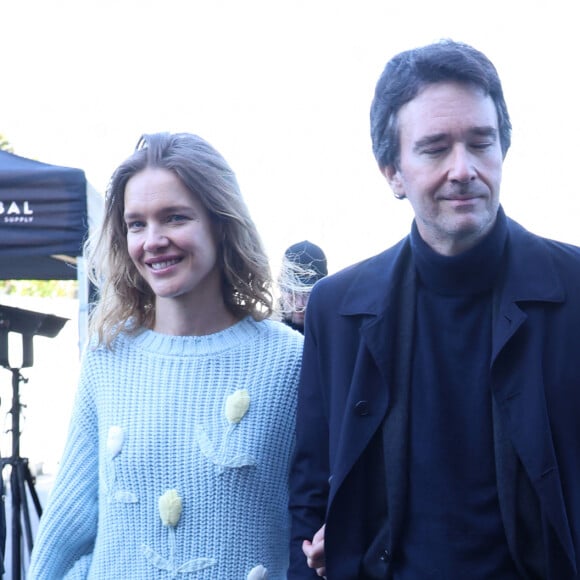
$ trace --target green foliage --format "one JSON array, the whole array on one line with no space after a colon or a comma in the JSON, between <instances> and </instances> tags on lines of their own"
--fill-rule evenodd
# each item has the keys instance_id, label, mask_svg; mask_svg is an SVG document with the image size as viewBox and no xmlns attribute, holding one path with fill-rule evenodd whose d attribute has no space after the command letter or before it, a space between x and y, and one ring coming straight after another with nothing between
<instances>
[{"instance_id":1,"label":"green foliage","mask_svg":"<svg viewBox=\"0 0 580 580\"><path fill-rule=\"evenodd\" d=\"M74 280L61 281L55 280L5 280L0 282L0 295L9 295L33 297L53 298L60 297L76 298L78 295L78 282Z\"/></svg>"},{"instance_id":2,"label":"green foliage","mask_svg":"<svg viewBox=\"0 0 580 580\"><path fill-rule=\"evenodd\" d=\"M9 151L7 152L14 153L13 147L12 146L8 140L4 135L4 134L0 132L0 150Z\"/></svg>"}]
</instances>

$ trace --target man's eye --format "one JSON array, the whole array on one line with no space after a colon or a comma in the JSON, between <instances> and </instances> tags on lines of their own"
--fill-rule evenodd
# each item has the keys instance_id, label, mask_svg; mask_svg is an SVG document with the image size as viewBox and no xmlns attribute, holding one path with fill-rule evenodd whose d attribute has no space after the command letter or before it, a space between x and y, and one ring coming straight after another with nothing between
<instances>
[{"instance_id":1,"label":"man's eye","mask_svg":"<svg viewBox=\"0 0 580 580\"><path fill-rule=\"evenodd\" d=\"M473 143L471 146L472 148L480 150L484 150L490 147L494 143L487 141L483 142L481 142Z\"/></svg>"},{"instance_id":2,"label":"man's eye","mask_svg":"<svg viewBox=\"0 0 580 580\"><path fill-rule=\"evenodd\" d=\"M436 147L432 147L424 150L425 155L437 155L443 153L446 149L447 148L443 146L440 146Z\"/></svg>"}]
</instances>

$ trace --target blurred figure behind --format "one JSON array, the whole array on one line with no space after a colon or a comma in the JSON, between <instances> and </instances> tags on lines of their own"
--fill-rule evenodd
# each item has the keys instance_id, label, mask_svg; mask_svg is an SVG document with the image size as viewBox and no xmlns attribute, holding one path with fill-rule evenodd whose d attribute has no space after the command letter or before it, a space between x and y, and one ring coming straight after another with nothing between
<instances>
[{"instance_id":1,"label":"blurred figure behind","mask_svg":"<svg viewBox=\"0 0 580 580\"><path fill-rule=\"evenodd\" d=\"M294 244L287 249L284 255L279 283L281 295L281 303L282 319L285 324L297 330L303 334L306 309L311 290L316 282L328 275L326 256L322 249L312 242L305 240Z\"/></svg>"}]
</instances>

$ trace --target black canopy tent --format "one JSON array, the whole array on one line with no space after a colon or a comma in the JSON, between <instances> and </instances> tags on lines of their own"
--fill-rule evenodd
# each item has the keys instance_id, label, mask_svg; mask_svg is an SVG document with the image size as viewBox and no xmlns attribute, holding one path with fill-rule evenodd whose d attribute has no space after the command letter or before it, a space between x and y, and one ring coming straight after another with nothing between
<instances>
[{"instance_id":1,"label":"black canopy tent","mask_svg":"<svg viewBox=\"0 0 580 580\"><path fill-rule=\"evenodd\" d=\"M87 182L84 172L79 169L52 165L25 158L0 150L0 279L74 280L78 278L76 263L78 257L82 256L82 246L88 232L89 224L87 196Z\"/></svg>"},{"instance_id":2,"label":"black canopy tent","mask_svg":"<svg viewBox=\"0 0 580 580\"><path fill-rule=\"evenodd\" d=\"M94 293L89 284L83 257L83 245L89 233L96 229L102 218L104 199L88 182L83 170L48 164L17 156L0 150L0 280L77 280L79 284L78 292L79 306L79 345L81 350L87 339L89 302L94 298Z\"/></svg>"}]
</instances>

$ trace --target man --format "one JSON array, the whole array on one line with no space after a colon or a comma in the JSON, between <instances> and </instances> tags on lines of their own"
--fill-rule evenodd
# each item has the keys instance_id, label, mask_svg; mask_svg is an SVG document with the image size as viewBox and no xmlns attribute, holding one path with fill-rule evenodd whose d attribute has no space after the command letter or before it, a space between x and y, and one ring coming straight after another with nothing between
<instances>
[{"instance_id":1,"label":"man","mask_svg":"<svg viewBox=\"0 0 580 580\"><path fill-rule=\"evenodd\" d=\"M289 247L285 252L282 267L282 273L280 279L281 299L283 322L303 334L306 309L310 294L314 284L328 274L326 256L321 248L311 242L304 240Z\"/></svg>"},{"instance_id":2,"label":"man","mask_svg":"<svg viewBox=\"0 0 580 580\"><path fill-rule=\"evenodd\" d=\"M396 55L387 65L377 85L371 111L371 136L377 162L397 198L410 200L415 215L411 235L383 253L320 281L313 291L309 304L298 412L296 453L291 475L292 551L289 579L326 577L330 580L378 579L413 580L547 579L564 580L579 578L580 530L580 249L537 237L506 217L498 201L503 162L510 145L511 125L497 71L484 54L465 44L444 41Z\"/></svg>"}]
</instances>

